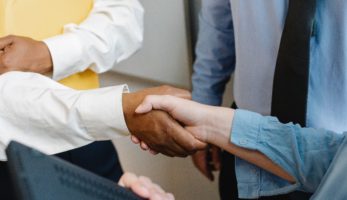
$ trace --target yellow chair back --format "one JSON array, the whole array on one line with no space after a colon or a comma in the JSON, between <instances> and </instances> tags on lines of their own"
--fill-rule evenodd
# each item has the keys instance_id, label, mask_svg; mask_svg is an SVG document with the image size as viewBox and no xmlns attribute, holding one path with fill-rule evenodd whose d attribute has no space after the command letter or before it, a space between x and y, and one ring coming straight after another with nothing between
<instances>
[{"instance_id":1,"label":"yellow chair back","mask_svg":"<svg viewBox=\"0 0 347 200\"><path fill-rule=\"evenodd\" d=\"M87 17L93 5L93 0L0 0L0 37L2 37L10 34L24 36L33 38L37 40L42 40L49 37L63 33L63 26L70 23L80 23ZM90 89L99 87L98 75L90 70L85 70L87 71L73 75L62 80L60 82L65 85L77 89Z\"/></svg>"}]
</instances>

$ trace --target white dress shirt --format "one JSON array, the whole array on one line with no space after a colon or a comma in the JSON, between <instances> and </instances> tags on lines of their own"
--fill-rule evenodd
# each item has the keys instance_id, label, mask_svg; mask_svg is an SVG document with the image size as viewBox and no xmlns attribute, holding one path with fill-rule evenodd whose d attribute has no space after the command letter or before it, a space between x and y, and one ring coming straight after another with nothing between
<instances>
[{"instance_id":1,"label":"white dress shirt","mask_svg":"<svg viewBox=\"0 0 347 200\"><path fill-rule=\"evenodd\" d=\"M93 141L100 140L115 139L123 135L128 135L128 130L124 119L121 101L122 93L128 91L126 85L117 86L91 90L78 91L65 86L45 76L36 73L24 72L10 72L0 76L0 160L5 160L6 158L4 151L6 147L11 140L16 140L29 146L34 147L48 154L53 154L73 149L87 144Z\"/></svg>"},{"instance_id":2,"label":"white dress shirt","mask_svg":"<svg viewBox=\"0 0 347 200\"><path fill-rule=\"evenodd\" d=\"M54 154L80 147L97 140L104 140L113 139L129 134L123 115L122 104L122 93L128 91L127 85L123 85L93 90L79 91L66 87L44 76L35 73L11 72L0 76L0 160L6 160L5 149L11 140L15 140L42 151L48 154ZM80 24L69 24L64 27L64 33L45 40L51 54L53 62L53 80L59 80L75 73L84 71L89 68L98 73L105 72L117 63L127 58L140 48L143 38L143 8L137 0L94 0L94 6L88 17Z\"/></svg>"},{"instance_id":3,"label":"white dress shirt","mask_svg":"<svg viewBox=\"0 0 347 200\"><path fill-rule=\"evenodd\" d=\"M94 0L94 5L88 17L80 24L67 24L64 28L64 34L49 38L43 41L47 44L50 51L53 63L53 80L60 80L73 74L84 71L89 68L97 73L101 73L111 69L117 63L127 58L140 48L143 40L143 17L144 11L138 0Z\"/></svg>"}]
</instances>

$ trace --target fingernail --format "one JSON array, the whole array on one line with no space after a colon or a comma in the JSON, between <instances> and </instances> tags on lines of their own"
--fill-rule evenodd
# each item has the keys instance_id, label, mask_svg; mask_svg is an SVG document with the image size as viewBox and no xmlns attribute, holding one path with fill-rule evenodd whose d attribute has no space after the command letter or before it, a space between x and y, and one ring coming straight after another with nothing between
<instances>
[{"instance_id":1,"label":"fingernail","mask_svg":"<svg viewBox=\"0 0 347 200\"><path fill-rule=\"evenodd\" d=\"M143 104L141 104L136 108L135 113L142 114L140 113L144 112L144 108Z\"/></svg>"}]
</instances>

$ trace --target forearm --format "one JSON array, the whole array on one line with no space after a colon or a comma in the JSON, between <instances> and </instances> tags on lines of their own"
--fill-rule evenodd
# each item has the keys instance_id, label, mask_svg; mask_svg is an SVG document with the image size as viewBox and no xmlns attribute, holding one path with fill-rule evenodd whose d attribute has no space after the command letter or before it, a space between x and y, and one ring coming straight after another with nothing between
<instances>
[{"instance_id":1,"label":"forearm","mask_svg":"<svg viewBox=\"0 0 347 200\"><path fill-rule=\"evenodd\" d=\"M260 152L273 162L291 175L302 189L309 192L313 192L317 187L329 166L331 161L345 136L327 130L308 128L303 128L297 125L291 123L285 124L280 123L275 117L265 117L258 114L246 111L237 110L233 120L231 133L229 141L233 144L239 147L248 149Z\"/></svg>"},{"instance_id":2,"label":"forearm","mask_svg":"<svg viewBox=\"0 0 347 200\"><path fill-rule=\"evenodd\" d=\"M290 182L295 182L295 179L287 172L262 153L258 151L244 148L238 146L230 142L231 123L234 117L234 111L233 109L217 107L210 107L211 111L210 112L213 117L210 118L212 124L211 127L215 127L208 131L213 132L208 139L208 143L211 143L223 149L236 156L270 172ZM220 115L221 112L224 115Z\"/></svg>"}]
</instances>

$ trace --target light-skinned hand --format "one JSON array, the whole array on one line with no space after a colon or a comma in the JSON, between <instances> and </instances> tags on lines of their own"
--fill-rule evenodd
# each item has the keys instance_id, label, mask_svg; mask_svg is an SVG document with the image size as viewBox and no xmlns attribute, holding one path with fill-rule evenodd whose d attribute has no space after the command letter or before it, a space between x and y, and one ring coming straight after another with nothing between
<instances>
[{"instance_id":1,"label":"light-skinned hand","mask_svg":"<svg viewBox=\"0 0 347 200\"><path fill-rule=\"evenodd\" d=\"M136 110L136 113L145 113L152 112L152 110L162 110L168 112L172 117L180 122L185 128L185 129L191 133L199 140L219 147L238 157L256 165L290 182L295 182L295 179L291 175L270 159L260 152L255 150L252 150L237 146L230 142L232 124L234 117L234 110L229 108L209 106L167 95L161 96L156 95L146 96L146 98ZM139 143L142 143L141 139Z\"/></svg>"},{"instance_id":2,"label":"light-skinned hand","mask_svg":"<svg viewBox=\"0 0 347 200\"><path fill-rule=\"evenodd\" d=\"M171 116L182 124L186 130L190 133L197 139L203 142L207 143L223 145L223 144L228 143L231 129L231 124L234 112L232 109L219 107L208 106L188 100L168 95L151 95L146 97L142 103L137 108L135 112L139 114L149 113L153 110L161 110L167 112ZM132 141L141 145L143 148L147 143L139 138L134 138L133 136ZM155 154L156 149L149 148Z\"/></svg>"},{"instance_id":3,"label":"light-skinned hand","mask_svg":"<svg viewBox=\"0 0 347 200\"><path fill-rule=\"evenodd\" d=\"M220 156L221 150L220 148L213 145L210 145L204 150L199 151L192 155L192 159L193 163L198 170L207 178L211 181L213 181L214 177L213 172L215 171L219 171L221 167L221 160Z\"/></svg>"},{"instance_id":4,"label":"light-skinned hand","mask_svg":"<svg viewBox=\"0 0 347 200\"><path fill-rule=\"evenodd\" d=\"M170 193L165 192L160 186L152 182L149 178L142 176L136 176L135 174L126 172L121 178L118 184L123 187L131 189L131 190L139 196L145 199L152 200L175 200L174 196Z\"/></svg>"}]
</instances>

